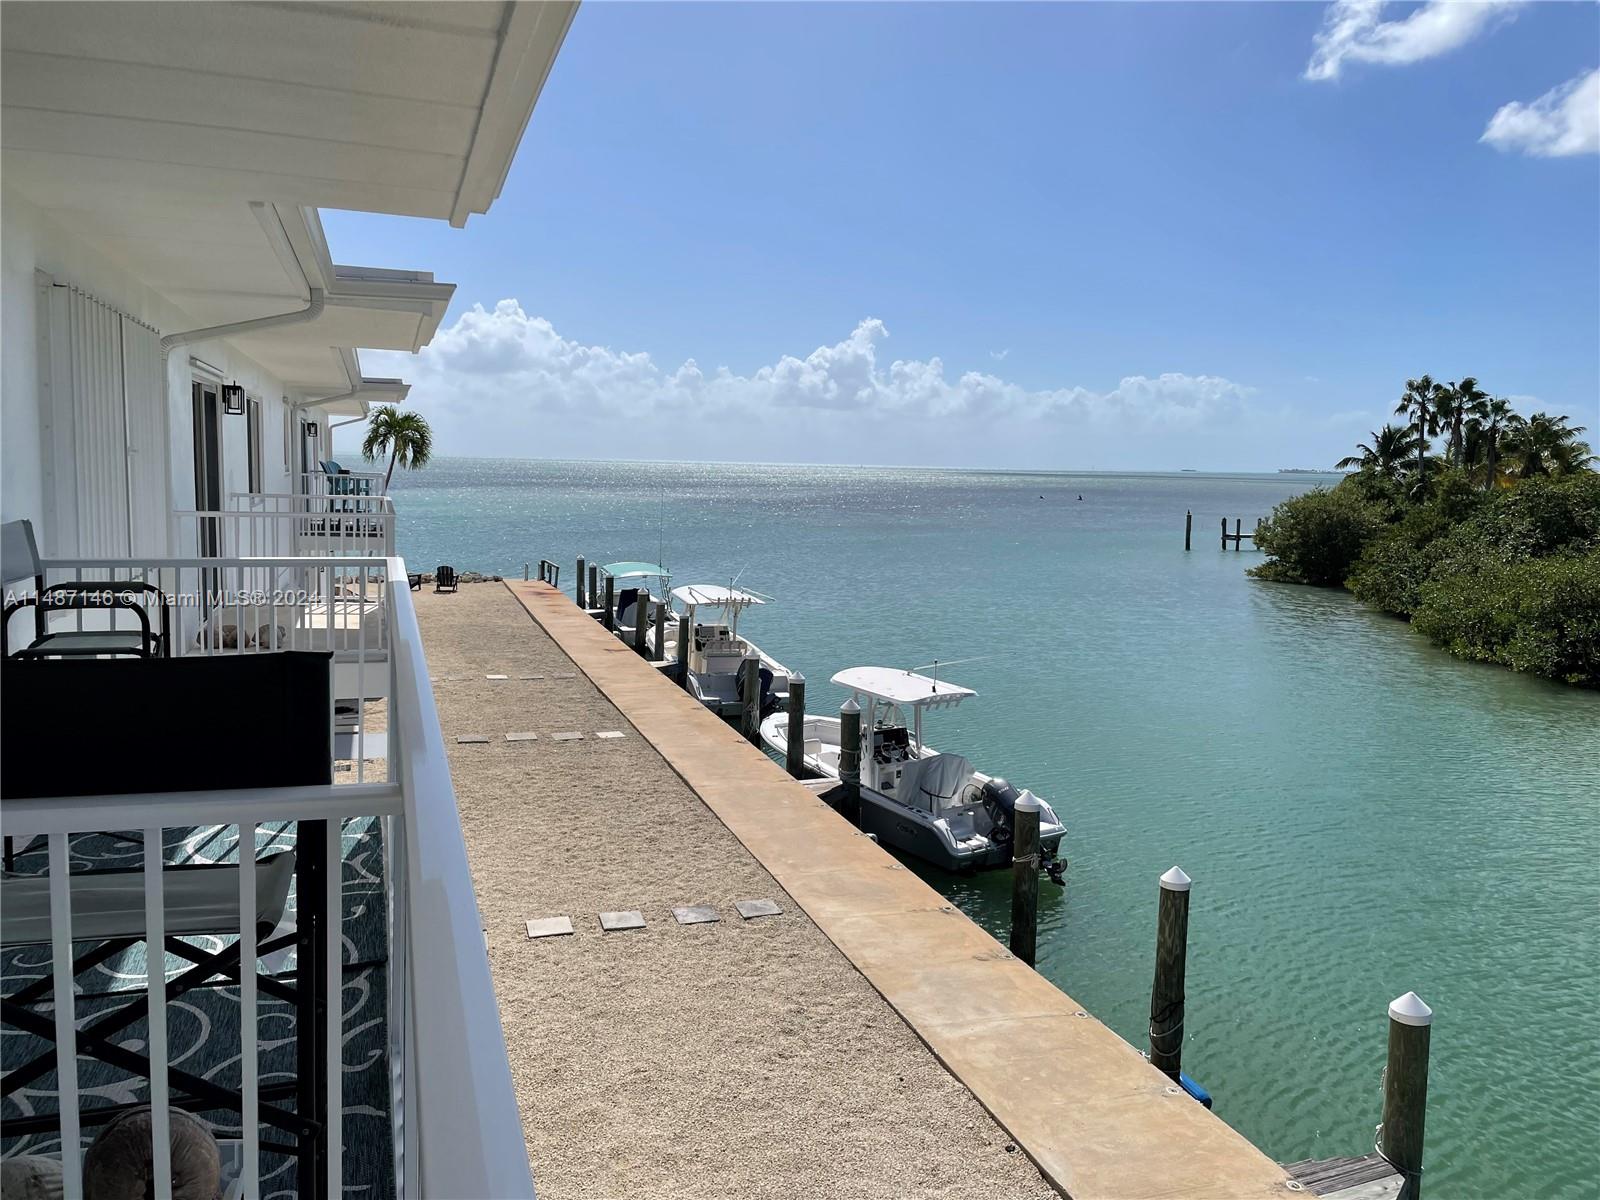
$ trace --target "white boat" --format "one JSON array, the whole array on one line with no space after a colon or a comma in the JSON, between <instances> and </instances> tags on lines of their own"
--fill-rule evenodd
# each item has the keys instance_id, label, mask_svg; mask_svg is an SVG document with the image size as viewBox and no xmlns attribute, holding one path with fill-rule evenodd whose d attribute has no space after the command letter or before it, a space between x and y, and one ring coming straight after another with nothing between
<instances>
[{"instance_id":1,"label":"white boat","mask_svg":"<svg viewBox=\"0 0 1600 1200\"><path fill-rule=\"evenodd\" d=\"M739 617L743 609L767 603L769 598L750 592L717 585L695 584L678 587L670 593L689 622L690 644L687 650L688 690L707 707L725 717L737 716L742 708L738 672L743 662L754 658L759 664L758 676L761 692L761 714L765 716L787 705L789 672L785 667L737 632ZM702 609L714 609L712 619L702 619ZM674 654L678 653L675 622L672 633Z\"/></svg>"},{"instance_id":2,"label":"white boat","mask_svg":"<svg viewBox=\"0 0 1600 1200\"><path fill-rule=\"evenodd\" d=\"M625 561L608 564L601 568L603 577L608 576L614 580L613 599L615 610L613 626L619 637L631 645L635 636L635 624L640 592L651 595L651 581L659 581L659 590L663 595L670 584L670 571L656 564L636 561Z\"/></svg>"},{"instance_id":3,"label":"white boat","mask_svg":"<svg viewBox=\"0 0 1600 1200\"><path fill-rule=\"evenodd\" d=\"M880 841L952 871L1000 867L1012 862L1012 815L1017 801L1032 793L1020 792L1004 780L978 772L964 756L939 752L922 741L923 711L951 708L978 694L971 689L906 670L883 667L855 667L837 673L831 681L851 691L861 715L859 827ZM840 778L841 724L839 717L806 715L804 719L804 766L824 778ZM1057 853L1065 830L1051 806L1040 799L1040 860L1053 879L1058 877ZM786 752L788 716L780 712L761 723L763 743L778 753ZM903 711L913 713L909 729Z\"/></svg>"}]
</instances>

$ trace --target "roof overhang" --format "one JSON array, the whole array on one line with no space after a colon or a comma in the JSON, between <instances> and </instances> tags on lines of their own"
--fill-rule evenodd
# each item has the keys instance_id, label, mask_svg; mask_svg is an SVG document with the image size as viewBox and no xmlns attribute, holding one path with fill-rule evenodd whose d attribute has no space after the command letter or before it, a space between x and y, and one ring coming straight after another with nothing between
<instances>
[{"instance_id":1,"label":"roof overhang","mask_svg":"<svg viewBox=\"0 0 1600 1200\"><path fill-rule=\"evenodd\" d=\"M3 28L4 172L58 197L144 191L443 218L457 226L488 209L501 190L518 143L577 9L575 0L517 3L489 0L430 3L377 0L307 4L195 4L174 0L129 4L105 0L69 4L7 0Z\"/></svg>"}]
</instances>

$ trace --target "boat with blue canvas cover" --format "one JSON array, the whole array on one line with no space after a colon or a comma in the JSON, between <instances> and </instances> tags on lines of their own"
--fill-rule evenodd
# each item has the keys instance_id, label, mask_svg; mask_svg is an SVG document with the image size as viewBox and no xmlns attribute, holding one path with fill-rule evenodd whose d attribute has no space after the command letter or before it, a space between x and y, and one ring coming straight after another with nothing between
<instances>
[{"instance_id":1,"label":"boat with blue canvas cover","mask_svg":"<svg viewBox=\"0 0 1600 1200\"><path fill-rule=\"evenodd\" d=\"M654 563L639 561L620 561L602 566L603 573L615 580L614 602L616 607L615 628L627 640L631 641L634 632L640 594L665 594L670 584L671 574L666 568ZM652 588L652 582L658 583L658 587Z\"/></svg>"}]
</instances>

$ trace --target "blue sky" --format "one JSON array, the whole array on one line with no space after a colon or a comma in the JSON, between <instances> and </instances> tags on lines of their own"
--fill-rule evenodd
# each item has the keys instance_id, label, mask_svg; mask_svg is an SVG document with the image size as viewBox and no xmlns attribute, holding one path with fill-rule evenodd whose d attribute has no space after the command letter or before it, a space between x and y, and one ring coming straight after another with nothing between
<instances>
[{"instance_id":1,"label":"blue sky","mask_svg":"<svg viewBox=\"0 0 1600 1200\"><path fill-rule=\"evenodd\" d=\"M1347 0L1340 4L587 5L579 11L494 210L467 225L325 212L336 260L427 269L460 286L438 339L420 358L366 354L368 372L393 370L415 381L410 403L433 420L441 452L564 457L731 459L1049 467L1256 469L1329 464L1389 413L1408 375L1477 376L1487 389L1600 426L1600 78L1600 7L1590 4L1423 5Z\"/></svg>"}]
</instances>

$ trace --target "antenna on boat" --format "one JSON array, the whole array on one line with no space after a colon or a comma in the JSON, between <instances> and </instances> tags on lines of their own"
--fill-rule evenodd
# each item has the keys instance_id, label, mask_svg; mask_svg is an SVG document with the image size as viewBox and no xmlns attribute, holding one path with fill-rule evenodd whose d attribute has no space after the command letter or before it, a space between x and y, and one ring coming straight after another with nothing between
<instances>
[{"instance_id":1,"label":"antenna on boat","mask_svg":"<svg viewBox=\"0 0 1600 1200\"><path fill-rule=\"evenodd\" d=\"M943 661L937 659L930 663L907 669L907 674L929 670L933 672L932 677L936 691L937 681L937 670L941 666L961 665L967 663L984 661L994 657L993 655L985 655L981 656L972 656L964 659Z\"/></svg>"}]
</instances>

